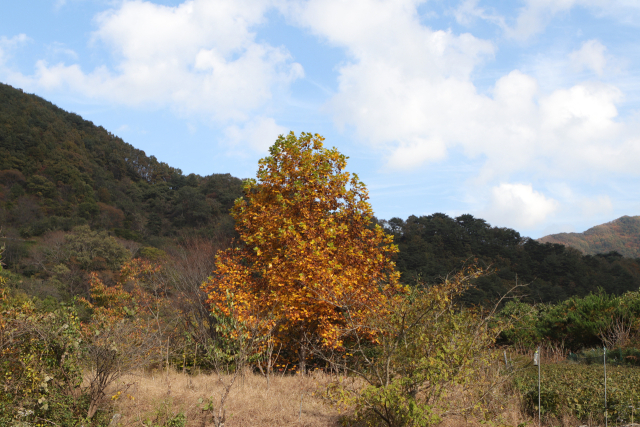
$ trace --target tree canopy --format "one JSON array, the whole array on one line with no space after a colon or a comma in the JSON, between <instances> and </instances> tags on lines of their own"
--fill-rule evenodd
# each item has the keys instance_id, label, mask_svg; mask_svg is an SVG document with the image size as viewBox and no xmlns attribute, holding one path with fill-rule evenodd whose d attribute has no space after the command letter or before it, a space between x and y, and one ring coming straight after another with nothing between
<instances>
[{"instance_id":1,"label":"tree canopy","mask_svg":"<svg viewBox=\"0 0 640 427\"><path fill-rule=\"evenodd\" d=\"M336 326L341 324L345 316L366 317L367 307L382 304L387 295L402 290L390 256L398 250L392 243L392 236L386 235L381 227L371 225L372 212L365 186L356 176L345 171L346 157L334 149L324 149L322 136L303 133L298 137L291 133L280 137L270 149L270 155L260 161L257 178L244 181L245 198L237 200L232 210L240 239L235 246L218 255L214 274L204 286L213 308L249 321L269 317L277 339L295 346L307 339L319 339L327 346L340 346ZM235 302L231 309L228 303L230 297Z\"/></svg>"}]
</instances>

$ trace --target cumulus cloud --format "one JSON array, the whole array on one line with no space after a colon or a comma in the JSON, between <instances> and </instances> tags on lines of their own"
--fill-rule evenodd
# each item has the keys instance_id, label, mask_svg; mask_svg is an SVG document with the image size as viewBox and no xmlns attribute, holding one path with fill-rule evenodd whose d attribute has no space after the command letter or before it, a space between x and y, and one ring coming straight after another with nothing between
<instances>
[{"instance_id":1,"label":"cumulus cloud","mask_svg":"<svg viewBox=\"0 0 640 427\"><path fill-rule=\"evenodd\" d=\"M590 40L585 42L579 50L574 51L569 54L569 58L573 69L579 72L584 70L586 68L596 73L597 75L602 76L607 62L605 55L606 47L596 40Z\"/></svg>"},{"instance_id":2,"label":"cumulus cloud","mask_svg":"<svg viewBox=\"0 0 640 427\"><path fill-rule=\"evenodd\" d=\"M456 115L468 113L479 108L475 88L469 81L473 68L494 54L494 47L491 42L479 39L469 34L456 35L449 31L435 31L421 25L416 11L417 1L379 1L359 0L348 2L332 0L313 0L293 8L290 12L295 20L332 44L346 48L350 60L339 67L338 93L328 102L339 126L355 126L357 133L366 141L383 147L392 142L398 149L391 157L391 165L402 167L409 165L417 166L426 160L442 158L445 151L443 134L438 131L442 124L451 125Z\"/></svg>"},{"instance_id":3,"label":"cumulus cloud","mask_svg":"<svg viewBox=\"0 0 640 427\"><path fill-rule=\"evenodd\" d=\"M510 181L514 172L550 177L640 172L640 138L617 115L624 94L613 85L595 82L581 82L545 91L535 77L515 68L498 79L489 91L479 92L474 83L475 73L495 57L496 44L470 34L428 28L419 17L418 8L425 0L189 0L172 8L140 0L126 0L95 18L96 30L92 36L92 46L110 51L115 65L85 70L77 64L37 62L34 76L14 76L23 87L76 92L93 98L131 106L170 107L184 116L206 116L217 122L231 145L245 144L261 152L285 129L266 113L273 95L304 75L304 70L285 48L260 41L254 31L266 21L267 12L276 8L285 14L291 24L306 29L326 43L343 49L347 56L337 66L337 88L326 106L340 128L354 129L362 142L387 155L387 167L396 170L418 169L426 163L443 160L452 149L485 161L475 183L488 184ZM470 24L474 18L494 21L513 37L526 38L542 30L550 18L577 5L602 10L605 0L525 0L512 27L481 0L462 0L454 14L459 23ZM588 69L601 76L607 68L606 47L596 40L589 40L568 56L563 65L569 63L577 70ZM0 63L11 47L26 40L26 36L0 39ZM611 10L634 9L632 2L612 1Z\"/></svg>"},{"instance_id":4,"label":"cumulus cloud","mask_svg":"<svg viewBox=\"0 0 640 427\"><path fill-rule=\"evenodd\" d=\"M77 64L37 62L35 75L23 78L24 85L52 90L66 90L94 98L131 106L169 106L181 114L206 116L218 122L244 122L272 99L273 91L286 86L303 75L302 65L294 62L289 52L283 47L276 47L257 41L253 28L262 23L270 3L260 0L191 0L174 7L158 5L147 1L125 0L116 8L100 14L95 19L98 29L92 34L92 46L97 47L104 46L111 52L116 64L112 67L99 67L92 70L84 70Z\"/></svg>"},{"instance_id":5,"label":"cumulus cloud","mask_svg":"<svg viewBox=\"0 0 640 427\"><path fill-rule=\"evenodd\" d=\"M363 142L388 153L388 167L395 169L417 168L430 161L443 159L453 147L468 156L487 159L477 180L486 183L507 179L516 171L551 176L608 173L639 173L632 164L640 162L640 156L632 133L618 118L618 105L623 99L621 91L614 86L596 82L580 83L550 92L542 91L537 79L516 69L498 79L490 93L479 93L473 81L473 73L494 56L495 47L492 42L467 34L433 30L421 24L417 12L418 1L388 1L356 0L349 2L333 0L311 0L288 9L292 19L328 42L346 49L349 59L338 67L338 90L328 103L338 127L354 129ZM576 55L597 71L605 66L595 58L602 45L589 42ZM574 3L559 1L557 7L568 7Z\"/></svg>"},{"instance_id":6,"label":"cumulus cloud","mask_svg":"<svg viewBox=\"0 0 640 427\"><path fill-rule=\"evenodd\" d=\"M558 209L559 204L556 200L546 197L541 193L534 190L530 184L517 184L503 183L492 188L489 204L483 213L486 218L493 224L500 226L506 226L520 229L523 228L532 228L544 222L552 214Z\"/></svg>"}]
</instances>

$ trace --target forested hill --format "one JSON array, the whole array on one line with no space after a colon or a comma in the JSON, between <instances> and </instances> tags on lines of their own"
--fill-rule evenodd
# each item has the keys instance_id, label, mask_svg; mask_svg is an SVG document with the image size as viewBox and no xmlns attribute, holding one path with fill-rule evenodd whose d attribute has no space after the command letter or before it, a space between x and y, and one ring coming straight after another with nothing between
<instances>
[{"instance_id":1,"label":"forested hill","mask_svg":"<svg viewBox=\"0 0 640 427\"><path fill-rule=\"evenodd\" d=\"M583 296L602 288L608 293L619 295L629 290L637 291L640 287L640 259L626 258L615 252L595 255L584 255L577 250L560 244L542 243L522 236L515 230L490 226L486 221L469 215L452 218L444 214L436 214L428 216L411 216L405 221L398 218L379 222L394 236L400 250L395 261L405 283L432 282L440 279L476 258L481 266L490 267L496 272L479 280L476 288L466 295L466 301L475 304L493 301L517 283L529 283L522 291L524 301L535 302L557 302L574 295Z\"/></svg>"},{"instance_id":2,"label":"forested hill","mask_svg":"<svg viewBox=\"0 0 640 427\"><path fill-rule=\"evenodd\" d=\"M579 250L583 253L593 255L606 252L615 251L626 257L631 257L635 258L640 257L640 216L624 216L611 222L593 227L582 233L562 233L550 235L537 239L542 243L556 243L575 248Z\"/></svg>"},{"instance_id":3,"label":"forested hill","mask_svg":"<svg viewBox=\"0 0 640 427\"><path fill-rule=\"evenodd\" d=\"M40 235L51 230L70 230L73 226L87 224L93 228L108 230L115 235L131 240L147 240L154 236L169 236L186 229L206 234L232 233L233 223L227 212L235 199L241 196L241 181L227 174L216 174L204 177L192 174L188 176L125 142L104 129L39 97L0 83L0 223L4 228L3 233L10 235L18 233L23 238Z\"/></svg>"}]
</instances>

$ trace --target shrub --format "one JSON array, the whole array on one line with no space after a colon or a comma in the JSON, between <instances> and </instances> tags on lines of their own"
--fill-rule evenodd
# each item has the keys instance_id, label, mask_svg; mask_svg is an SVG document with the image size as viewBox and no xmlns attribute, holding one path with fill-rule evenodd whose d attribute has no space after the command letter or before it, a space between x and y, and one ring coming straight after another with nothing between
<instances>
[{"instance_id":1,"label":"shrub","mask_svg":"<svg viewBox=\"0 0 640 427\"><path fill-rule=\"evenodd\" d=\"M2 312L0 319L0 375L3 385L0 389L0 425L9 425L14 420L29 422L47 421L59 425L74 426L83 418L89 402L86 394L80 388L82 377L80 366L81 348L80 323L74 309L63 305L52 313L38 312L33 301L9 297L6 290L0 290L1 294L0 308Z\"/></svg>"},{"instance_id":2,"label":"shrub","mask_svg":"<svg viewBox=\"0 0 640 427\"><path fill-rule=\"evenodd\" d=\"M571 350L575 351L604 344L610 347L634 345L640 338L640 292L628 292L620 296L607 295L602 291L582 298L574 297L554 305L539 304L531 305L516 301L511 301L500 311L499 318L513 322L513 328L502 332L502 341L529 348L533 348L544 340L550 340L557 343L562 343Z\"/></svg>"},{"instance_id":3,"label":"shrub","mask_svg":"<svg viewBox=\"0 0 640 427\"><path fill-rule=\"evenodd\" d=\"M472 267L439 284L424 288L416 288L403 295L396 295L388 305L374 308L363 325L352 324L358 318L350 317L349 309L345 309L344 350L328 354L321 348L317 349L318 354L330 361L342 371L352 372L365 382L337 382L330 388L329 395L339 402L355 405L356 413L350 421L358 425L363 422L370 426L385 425L390 427L409 426L425 426L439 423L447 413L466 414L486 397L486 391L494 387L496 379L488 368L493 361L490 349L501 327L499 322L490 322L491 316L475 310L461 308L454 303L470 286L470 280L478 277L484 272ZM464 408L454 408L451 399L454 392L467 402Z\"/></svg>"},{"instance_id":4,"label":"shrub","mask_svg":"<svg viewBox=\"0 0 640 427\"><path fill-rule=\"evenodd\" d=\"M559 418L563 415L572 415L585 422L591 419L597 422L604 422L604 373L601 358L600 363L590 365L567 363L545 365L541 366L541 379L542 397L541 409L543 414L551 415ZM607 365L607 401L609 420L630 421L632 413L630 406L637 408L640 404L640 370L632 367ZM530 415L537 414L538 395L537 384L538 367L531 367L520 372L515 379L516 388L524 395L524 406Z\"/></svg>"}]
</instances>

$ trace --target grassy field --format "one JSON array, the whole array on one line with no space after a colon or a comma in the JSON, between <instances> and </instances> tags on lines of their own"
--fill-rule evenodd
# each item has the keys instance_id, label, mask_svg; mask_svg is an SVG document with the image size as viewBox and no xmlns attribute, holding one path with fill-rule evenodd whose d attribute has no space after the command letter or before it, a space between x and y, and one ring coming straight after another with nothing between
<instances>
[{"instance_id":1,"label":"grassy field","mask_svg":"<svg viewBox=\"0 0 640 427\"><path fill-rule=\"evenodd\" d=\"M231 391L226 406L227 421L225 425L229 427L294 426L318 427L323 426L340 426L339 419L343 411L326 403L320 396L329 378L325 374L312 375L307 377L274 375L270 380L269 385L263 376L248 373L238 379ZM174 427L197 426L214 426L212 418L209 413L201 409L212 397L214 404L218 404L222 388L216 375L212 374L187 375L180 372L171 371L167 377L166 372L142 373L125 377L116 386L122 391L112 399L114 412L122 415L118 425L125 426L169 426Z\"/></svg>"},{"instance_id":2,"label":"grassy field","mask_svg":"<svg viewBox=\"0 0 640 427\"><path fill-rule=\"evenodd\" d=\"M297 426L302 427L337 427L345 425L342 416L352 413L352 408L336 407L322 397L331 378L325 373L316 373L303 378L295 375L273 375L268 386L264 376L248 373L237 380L229 396L226 406L227 421L225 427ZM124 377L110 393L114 413L121 415L118 426L183 427L205 427L214 426L211 415L201 409L211 397L217 405L222 389L216 374L189 375L171 370L167 376L166 372L140 373ZM470 416L466 417L453 415L446 417L441 425L445 427L468 426L533 426L533 420L522 412L519 397L510 386L503 389L497 389L491 399L489 411L485 413L486 417ZM457 397L453 392L451 399L456 401Z\"/></svg>"}]
</instances>

